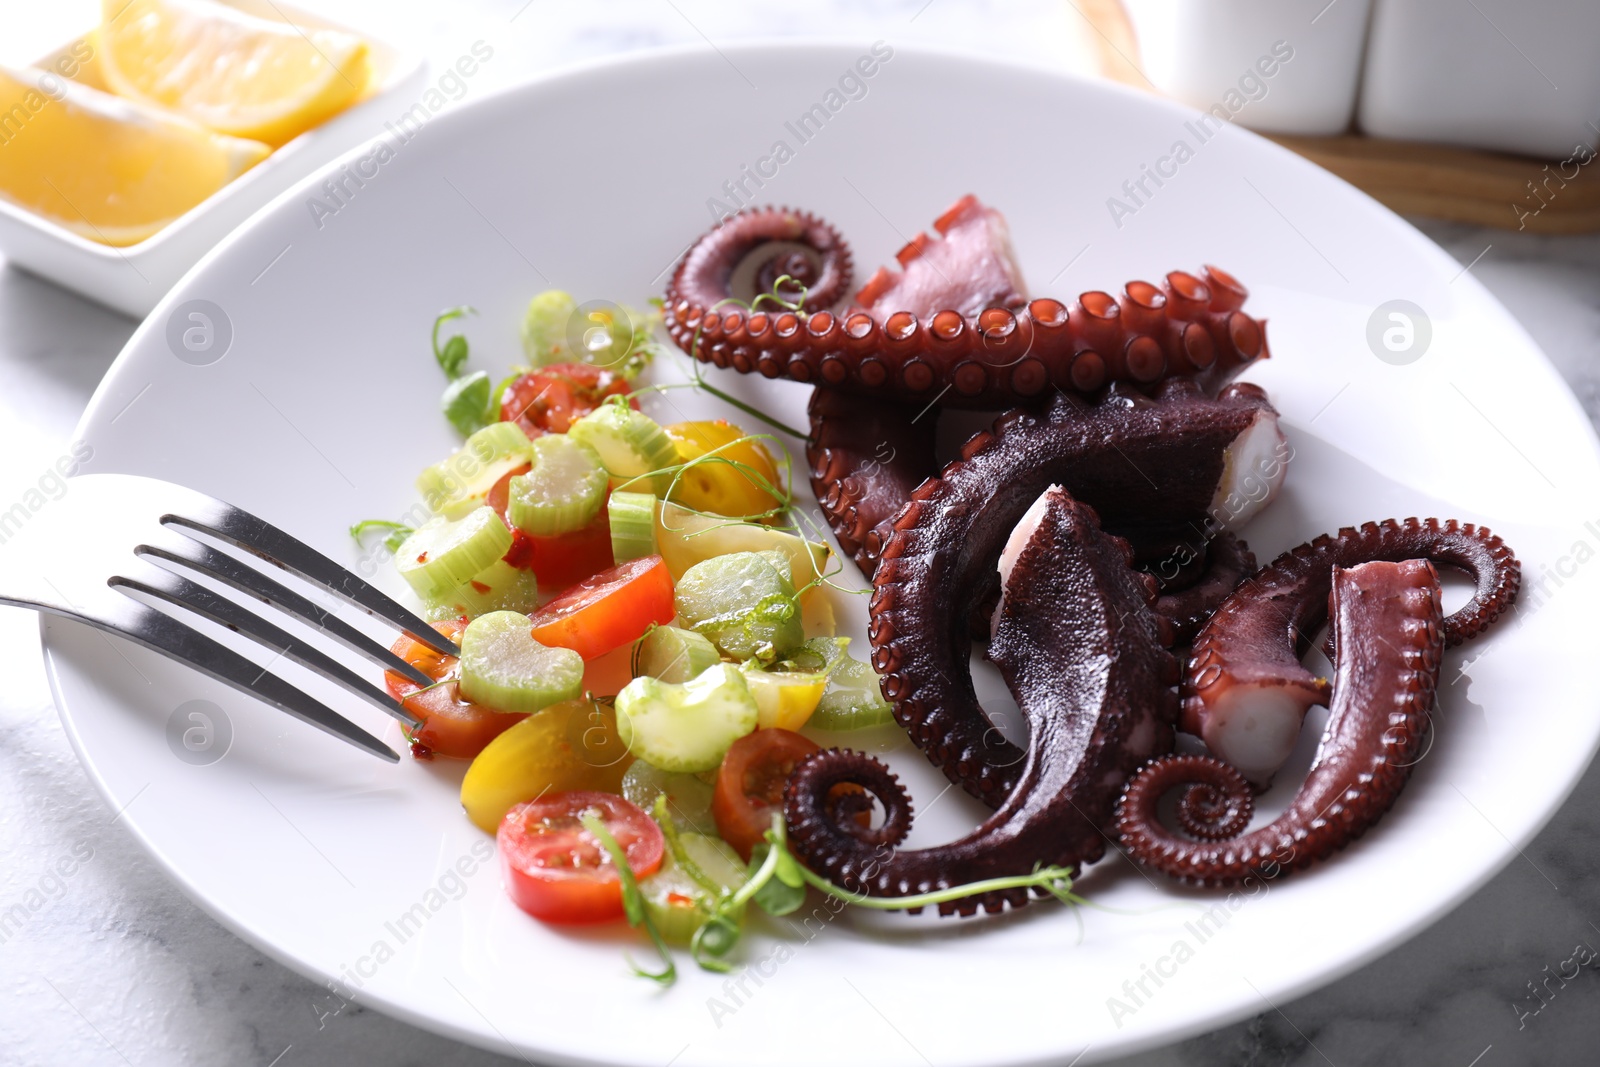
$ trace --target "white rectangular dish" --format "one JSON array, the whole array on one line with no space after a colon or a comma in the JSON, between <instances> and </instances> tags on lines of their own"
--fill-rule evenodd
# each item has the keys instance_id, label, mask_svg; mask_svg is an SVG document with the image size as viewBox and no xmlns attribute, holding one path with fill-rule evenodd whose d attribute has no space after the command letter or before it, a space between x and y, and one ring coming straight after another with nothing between
<instances>
[{"instance_id":1,"label":"white rectangular dish","mask_svg":"<svg viewBox=\"0 0 1600 1067\"><path fill-rule=\"evenodd\" d=\"M266 0L221 0L249 14L305 28L341 29L361 35L368 43L373 76L365 96L345 112L277 149L266 159L153 236L129 247L114 247L89 240L4 200L0 200L0 251L6 261L131 316L143 318L189 268L242 221L294 183L357 144L381 132L386 120L397 120L418 97L427 74L424 63L360 28L337 24L290 5ZM35 61L40 68L70 69L77 64L55 67L59 59L82 54L85 40L92 46L92 32ZM78 66L75 80L104 89L93 59Z\"/></svg>"}]
</instances>

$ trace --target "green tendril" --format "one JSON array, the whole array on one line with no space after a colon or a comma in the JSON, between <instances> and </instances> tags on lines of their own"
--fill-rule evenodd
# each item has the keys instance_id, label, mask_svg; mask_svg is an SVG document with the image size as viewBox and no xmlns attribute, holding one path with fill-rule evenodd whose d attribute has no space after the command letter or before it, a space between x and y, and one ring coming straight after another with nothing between
<instances>
[{"instance_id":1,"label":"green tendril","mask_svg":"<svg viewBox=\"0 0 1600 1067\"><path fill-rule=\"evenodd\" d=\"M713 305L707 312L731 305L738 306L753 312L767 302L797 314L805 314L802 309L809 292L808 288L790 275L784 274L775 279L771 291L759 294L749 303L730 296ZM797 439L806 440L809 435L791 428L749 404L740 400L709 384L701 373L700 362L696 357L704 325L703 317L691 340L689 358L694 386L718 398L751 416ZM786 282L799 289L799 298L793 301L785 300L780 291Z\"/></svg>"},{"instance_id":2,"label":"green tendril","mask_svg":"<svg viewBox=\"0 0 1600 1067\"><path fill-rule=\"evenodd\" d=\"M643 928L653 943L664 965L662 971L654 972L642 968L629 957L624 957L636 975L652 980L663 986L670 986L676 979L676 966L669 949L645 909L643 897L623 849L598 816L592 811L586 811L579 817L581 823L606 851L616 870L621 888L625 915L630 926Z\"/></svg>"},{"instance_id":3,"label":"green tendril","mask_svg":"<svg viewBox=\"0 0 1600 1067\"><path fill-rule=\"evenodd\" d=\"M412 527L402 523L385 520L363 520L351 525L348 529L350 536L359 544L364 543L365 536L376 530L384 530L388 531L382 542L390 551L398 551L399 547L414 531Z\"/></svg>"}]
</instances>

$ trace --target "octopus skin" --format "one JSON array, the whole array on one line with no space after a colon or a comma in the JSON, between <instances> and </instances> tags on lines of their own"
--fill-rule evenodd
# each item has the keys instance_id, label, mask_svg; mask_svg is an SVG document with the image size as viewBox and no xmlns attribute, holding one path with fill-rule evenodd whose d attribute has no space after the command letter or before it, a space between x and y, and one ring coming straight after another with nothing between
<instances>
[{"instance_id":1,"label":"octopus skin","mask_svg":"<svg viewBox=\"0 0 1600 1067\"><path fill-rule=\"evenodd\" d=\"M1419 756L1435 697L1448 628L1443 617L1437 572L1427 559L1396 562L1380 560L1331 571L1331 607L1336 665L1329 719L1315 764L1288 809L1269 824L1244 834L1252 809L1251 785L1237 769L1211 756L1170 755L1156 759L1134 775L1118 805L1117 828L1123 847L1137 863L1189 883L1208 886L1234 885L1251 877L1270 878L1300 870L1341 850L1375 824L1392 807ZM1175 834L1160 823L1156 809L1164 793L1182 787L1178 818L1195 841Z\"/></svg>"},{"instance_id":2,"label":"octopus skin","mask_svg":"<svg viewBox=\"0 0 1600 1067\"><path fill-rule=\"evenodd\" d=\"M1006 544L1004 594L990 651L1027 718L1031 741L1008 795L993 814L968 836L936 848L896 850L911 825L911 805L904 789L884 764L861 753L833 749L811 754L797 765L786 786L785 811L790 843L806 865L849 890L890 897L924 893L988 878L1028 874L1040 863L1076 868L1103 855L1118 791L1136 767L1172 746L1176 663L1163 647L1148 605L1154 594L1154 581L1131 570L1127 544L1099 529L1093 510L1053 485L1034 500ZM865 788L884 806L882 826L863 829L829 794L846 783ZM942 914L996 911L1028 901L1026 889L995 892L939 905Z\"/></svg>"},{"instance_id":3,"label":"octopus skin","mask_svg":"<svg viewBox=\"0 0 1600 1067\"><path fill-rule=\"evenodd\" d=\"M911 739L953 781L992 806L1011 791L1025 755L996 730L977 699L968 668L971 642L966 620L992 590L996 565L1007 537L1040 493L1058 483L1076 498L1106 501L1100 518L1108 533L1149 544L1167 544L1209 523L1225 477L1238 477L1262 439L1279 440L1275 413L1258 388L1241 382L1210 398L1194 382L1176 378L1162 384L1154 397L1113 391L1092 408L1062 394L1042 413L1014 410L965 443L961 458L921 485L896 518L873 579L869 632L882 690ZM1251 507L1265 506L1273 497L1269 491ZM1245 522L1253 512L1247 507L1233 517ZM1163 643L1172 639L1162 624Z\"/></svg>"},{"instance_id":4,"label":"octopus skin","mask_svg":"<svg viewBox=\"0 0 1600 1067\"><path fill-rule=\"evenodd\" d=\"M834 230L812 216L786 209L752 209L731 217L692 246L665 289L664 322L675 343L693 357L723 367L853 391L920 407L936 400L945 406L995 410L1042 398L1057 389L1088 396L1116 381L1148 385L1172 375L1196 375L1220 382L1269 353L1264 324L1241 310L1248 291L1227 272L1208 266L1198 275L1175 270L1161 284L1130 282L1120 299L1102 291L1084 293L1074 306L1043 297L1012 307L992 305L1020 297L1019 285L989 284L1006 269L998 265L980 280L958 279L961 306L934 309L890 306L895 296L922 300L942 295L911 274L919 259L959 255L968 243L968 221L983 208L975 201L946 215L955 238L920 236L899 253L909 278L874 278L862 292L871 305L838 313L828 310L841 296L850 254ZM810 285L802 311L716 307L729 296L750 300L784 272ZM979 219L992 243L994 223Z\"/></svg>"},{"instance_id":5,"label":"octopus skin","mask_svg":"<svg viewBox=\"0 0 1600 1067\"><path fill-rule=\"evenodd\" d=\"M1329 681L1315 676L1299 662L1314 635L1327 620L1329 586L1334 569L1374 560L1427 559L1465 571L1476 585L1471 600L1444 621L1445 643L1451 647L1481 634L1513 603L1520 585L1520 566L1509 546L1485 528L1452 520L1411 518L1342 529L1287 552L1252 577L1213 614L1196 639L1183 683L1180 728L1203 739L1210 752L1233 765L1258 788L1265 789L1296 743L1305 714L1310 706L1328 703Z\"/></svg>"},{"instance_id":6,"label":"octopus skin","mask_svg":"<svg viewBox=\"0 0 1600 1067\"><path fill-rule=\"evenodd\" d=\"M1174 643L1181 646L1191 643L1214 612L1256 568L1255 558L1245 542L1226 529L1216 534L1208 543L1204 555L1196 555L1196 562L1202 564L1193 575L1179 573L1179 577L1163 589L1154 606L1155 612L1171 622Z\"/></svg>"},{"instance_id":7,"label":"octopus skin","mask_svg":"<svg viewBox=\"0 0 1600 1067\"><path fill-rule=\"evenodd\" d=\"M922 418L898 405L838 390L815 388L809 407L811 433L806 448L813 491L843 551L854 559L865 576L870 580L892 521L919 484L935 471L935 415L931 413Z\"/></svg>"}]
</instances>

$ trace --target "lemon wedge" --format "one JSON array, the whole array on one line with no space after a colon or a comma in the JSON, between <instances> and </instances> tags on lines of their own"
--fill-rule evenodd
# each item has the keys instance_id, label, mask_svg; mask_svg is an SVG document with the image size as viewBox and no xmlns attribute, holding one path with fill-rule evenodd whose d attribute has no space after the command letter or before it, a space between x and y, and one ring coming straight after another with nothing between
<instances>
[{"instance_id":1,"label":"lemon wedge","mask_svg":"<svg viewBox=\"0 0 1600 1067\"><path fill-rule=\"evenodd\" d=\"M257 18L213 0L102 0L103 21L99 31L101 69L108 86L120 95L174 111L214 131L278 146L346 109L364 94L371 73L367 43L352 34Z\"/></svg>"},{"instance_id":2,"label":"lemon wedge","mask_svg":"<svg viewBox=\"0 0 1600 1067\"><path fill-rule=\"evenodd\" d=\"M0 67L0 197L85 237L111 245L128 246L148 238L263 159L271 152L265 144L219 135L180 118L170 116L43 71Z\"/></svg>"}]
</instances>

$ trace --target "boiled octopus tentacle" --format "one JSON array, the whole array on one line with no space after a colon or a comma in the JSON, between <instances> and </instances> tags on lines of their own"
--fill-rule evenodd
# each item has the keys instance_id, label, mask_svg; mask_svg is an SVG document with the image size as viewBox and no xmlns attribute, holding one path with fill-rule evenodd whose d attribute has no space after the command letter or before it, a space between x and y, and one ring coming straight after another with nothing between
<instances>
[{"instance_id":1,"label":"boiled octopus tentacle","mask_svg":"<svg viewBox=\"0 0 1600 1067\"><path fill-rule=\"evenodd\" d=\"M1308 866L1345 847L1378 821L1393 804L1417 760L1435 697L1446 635L1437 572L1428 560L1376 561L1333 571L1331 596L1337 667L1328 723L1315 765L1288 809L1269 824L1239 837L1251 814L1251 786L1239 771L1214 757L1170 756L1155 760L1133 776L1118 806L1118 828L1123 846L1136 862L1187 882L1211 886L1233 884L1252 876L1273 877ZM1167 790L1185 786L1180 804L1186 829L1203 840L1185 840L1165 828L1158 819L1157 805Z\"/></svg>"},{"instance_id":2,"label":"boiled octopus tentacle","mask_svg":"<svg viewBox=\"0 0 1600 1067\"><path fill-rule=\"evenodd\" d=\"M809 407L811 434L806 447L813 491L843 551L854 558L866 578L871 579L890 523L918 485L936 469L934 454L936 415L932 412L921 418L895 404L837 390L815 389Z\"/></svg>"},{"instance_id":3,"label":"boiled octopus tentacle","mask_svg":"<svg viewBox=\"0 0 1600 1067\"><path fill-rule=\"evenodd\" d=\"M1229 532L1223 530L1208 543L1201 572L1184 583L1181 578L1170 583L1157 599L1154 610L1172 623L1174 643L1182 645L1192 642L1202 627L1226 599L1256 568L1255 558L1245 542Z\"/></svg>"},{"instance_id":4,"label":"boiled octopus tentacle","mask_svg":"<svg viewBox=\"0 0 1600 1067\"><path fill-rule=\"evenodd\" d=\"M1033 501L1005 544L1003 596L990 653L1025 714L1031 740L1006 801L972 834L949 844L921 850L895 850L910 823L910 805L904 789L883 764L863 754L829 750L813 754L798 764L786 787L785 814L790 840L801 859L815 871L854 891L893 898L989 878L1030 873L1039 862L1074 868L1102 856L1119 786L1145 760L1172 747L1176 663L1163 647L1148 605L1154 595L1154 581L1131 570L1128 545L1099 529L1094 511L1054 485ZM830 808L829 794L841 782L865 787L885 809L884 825L871 832ZM1026 903L1027 891L1013 889L940 905L940 912L968 915Z\"/></svg>"},{"instance_id":5,"label":"boiled octopus tentacle","mask_svg":"<svg viewBox=\"0 0 1600 1067\"><path fill-rule=\"evenodd\" d=\"M1019 308L988 307L969 312L948 308L927 313L881 307L838 314L827 310L840 296L832 282L842 271L828 268L849 254L830 227L802 213L766 208L734 215L691 248L664 293L664 323L676 344L695 358L723 367L841 388L919 405L935 400L948 407L999 409L1045 396L1052 388L1088 395L1115 381L1148 385L1170 375L1201 375L1220 383L1244 365L1269 355L1264 324L1240 310L1248 291L1227 272L1207 266L1199 276L1176 270L1161 285L1132 281L1120 299L1104 292L1087 292L1072 307L1052 299L1036 299ZM762 241L781 241L783 271L793 274L815 261L815 284L801 313L713 307L719 300L760 290L731 291L734 264L757 254Z\"/></svg>"},{"instance_id":6,"label":"boiled octopus tentacle","mask_svg":"<svg viewBox=\"0 0 1600 1067\"><path fill-rule=\"evenodd\" d=\"M966 620L988 592L1005 539L1045 488L1059 483L1077 499L1103 501L1100 517L1107 531L1149 545L1170 544L1214 524L1214 500L1230 491L1224 478L1264 477L1257 460L1280 440L1275 413L1259 388L1241 382L1210 398L1193 382L1175 378L1161 385L1154 398L1113 390L1095 407L1061 394L1043 414L1016 409L967 442L960 459L920 486L896 519L874 576L869 632L882 690L909 736L949 778L992 806L1011 791L1024 764L1024 753L998 733L978 701L968 667L971 643ZM1271 500L1284 472L1281 465L1265 480L1270 490L1231 517L1241 524Z\"/></svg>"},{"instance_id":7,"label":"boiled octopus tentacle","mask_svg":"<svg viewBox=\"0 0 1600 1067\"><path fill-rule=\"evenodd\" d=\"M1470 602L1444 620L1445 644L1453 647L1482 633L1512 604L1520 586L1520 565L1509 547L1486 528L1453 520L1411 518L1342 529L1285 553L1251 578L1216 611L1197 637L1182 689L1183 707L1180 728L1203 739L1212 753L1234 765L1254 784L1265 789L1294 746L1308 707L1326 704L1329 694L1328 680L1316 677L1299 662L1316 632L1326 622L1332 569L1374 560L1427 559L1465 571L1477 586Z\"/></svg>"},{"instance_id":8,"label":"boiled octopus tentacle","mask_svg":"<svg viewBox=\"0 0 1600 1067\"><path fill-rule=\"evenodd\" d=\"M682 302L699 309L698 319L703 317L722 301L731 298L749 303L759 294L772 292L778 279L786 274L807 288L806 303L813 307L830 307L844 297L853 278L850 247L830 224L810 213L783 208L742 212L726 220L689 248L667 291L671 304ZM799 295L799 290L787 285L779 294L791 300Z\"/></svg>"}]
</instances>

